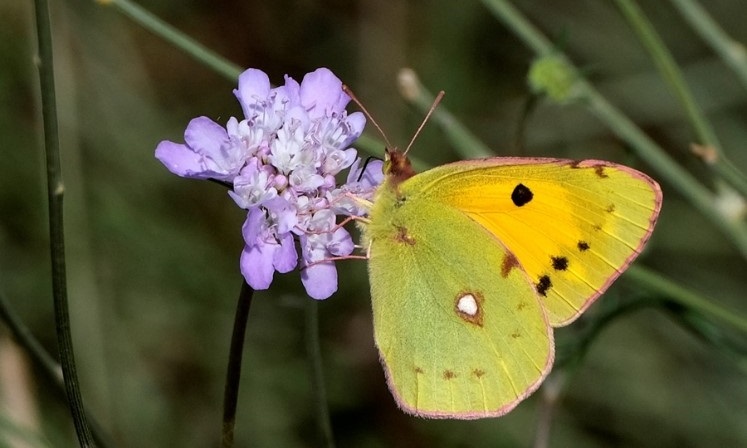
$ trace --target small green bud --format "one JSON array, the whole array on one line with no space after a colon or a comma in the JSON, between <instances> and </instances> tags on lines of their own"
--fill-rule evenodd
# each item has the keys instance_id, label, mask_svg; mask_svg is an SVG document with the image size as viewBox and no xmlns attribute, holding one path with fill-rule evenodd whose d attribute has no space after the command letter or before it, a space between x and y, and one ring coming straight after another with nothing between
<instances>
[{"instance_id":1,"label":"small green bud","mask_svg":"<svg viewBox=\"0 0 747 448\"><path fill-rule=\"evenodd\" d=\"M532 91L537 94L544 94L554 101L559 103L563 103L572 99L573 95L573 88L575 83L576 77L571 67L563 60L556 56L550 55L535 60L529 70L528 77L528 82Z\"/></svg>"}]
</instances>

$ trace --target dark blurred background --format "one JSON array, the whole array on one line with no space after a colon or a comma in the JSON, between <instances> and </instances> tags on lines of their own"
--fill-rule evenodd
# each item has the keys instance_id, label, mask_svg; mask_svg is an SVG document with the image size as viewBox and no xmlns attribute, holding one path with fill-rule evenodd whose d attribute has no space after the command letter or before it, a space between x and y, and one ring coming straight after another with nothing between
<instances>
[{"instance_id":1,"label":"dark blurred background","mask_svg":"<svg viewBox=\"0 0 747 448\"><path fill-rule=\"evenodd\" d=\"M238 264L244 215L218 185L174 177L152 156L160 139L180 141L189 119L204 114L222 123L242 112L231 91L235 85L109 7L87 0L51 2L64 180L70 308L82 392L92 412L120 447L216 447L220 431L223 387L234 309L241 282ZM531 96L525 77L535 55L479 2L342 0L258 1L155 0L141 5L238 65L264 69L276 84L326 65L350 86L395 142L406 143L423 116L400 99L395 80L399 69L411 66L430 90L446 90L444 105L498 154L608 159L628 164L659 177L580 104L559 105L539 100L524 123L520 118ZM745 358L692 331L676 310L655 306L621 316L601 331L580 363L557 367L550 382L559 387L542 389L506 417L472 422L420 420L399 412L387 389L374 346L365 261L339 262L340 290L320 305L321 344L333 427L339 447L530 446L538 430L539 414L551 393L560 393L550 433L550 446L690 447L747 445L747 387ZM32 2L1 2L0 8L0 289L49 351L56 352L48 248L46 199ZM656 72L653 63L612 1L538 0L513 3L567 53L599 90L692 172L708 184L709 174L687 149L695 137L680 106ZM305 296L297 272L278 276L270 291L257 292L251 311L237 422L237 447L309 447L319 445L304 339ZM745 261L718 230L664 182L665 200L660 222L640 263L711 299L717 305L747 315ZM639 2L669 46L735 165L747 171L747 91L723 61L696 35L669 2ZM0 446L75 446L67 409L55 387L23 354L0 323ZM647 293L624 276L577 324L557 331L560 358L602 310ZM708 11L734 39L747 43L747 4L716 0L707 2ZM434 166L458 158L435 123L427 127L412 152ZM515 138L523 128L525 145L518 150Z\"/></svg>"}]
</instances>

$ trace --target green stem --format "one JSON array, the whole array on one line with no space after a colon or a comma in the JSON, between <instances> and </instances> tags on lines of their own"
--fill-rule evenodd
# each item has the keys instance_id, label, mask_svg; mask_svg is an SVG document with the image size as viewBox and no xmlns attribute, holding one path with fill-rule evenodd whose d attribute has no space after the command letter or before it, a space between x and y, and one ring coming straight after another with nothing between
<instances>
[{"instance_id":1,"label":"green stem","mask_svg":"<svg viewBox=\"0 0 747 448\"><path fill-rule=\"evenodd\" d=\"M52 357L24 324L20 317L13 311L8 302L2 293L0 293L0 321L5 322L16 341L29 355L34 363L40 368L43 373L52 383L56 385L63 400L66 396L65 385L60 367ZM88 417L95 442L102 448L112 445L110 437L103 432L101 425L90 414Z\"/></svg>"},{"instance_id":2,"label":"green stem","mask_svg":"<svg viewBox=\"0 0 747 448\"><path fill-rule=\"evenodd\" d=\"M234 442L234 434L239 387L241 375L243 353L246 330L254 291L244 280L237 303L228 361L224 394L224 403L221 447L226 448L232 447Z\"/></svg>"},{"instance_id":3,"label":"green stem","mask_svg":"<svg viewBox=\"0 0 747 448\"><path fill-rule=\"evenodd\" d=\"M726 309L716 304L716 302L708 299L679 285L674 281L666 278L650 270L640 266L631 266L626 273L626 278L633 279L639 284L652 291L660 294L666 297L667 299L680 304L685 307L719 321L747 334L747 319L734 311Z\"/></svg>"},{"instance_id":4,"label":"green stem","mask_svg":"<svg viewBox=\"0 0 747 448\"><path fill-rule=\"evenodd\" d=\"M88 425L78 382L74 358L73 344L71 335L66 284L66 271L63 220L63 201L64 187L61 174L53 62L51 28L47 0L35 0L35 12L39 53L39 68L46 161L50 235L50 248L55 322L59 352L66 392L71 414L78 438L81 447L94 447L95 443Z\"/></svg>"},{"instance_id":5,"label":"green stem","mask_svg":"<svg viewBox=\"0 0 747 448\"><path fill-rule=\"evenodd\" d=\"M718 174L740 192L743 196L747 196L747 179L734 170L732 165L725 158L722 147L712 126L699 106L686 82L683 74L652 24L641 10L635 0L616 0L618 6L649 53L661 75L680 102L685 111L701 145L706 145L714 150L718 156L714 163L708 163Z\"/></svg>"},{"instance_id":6,"label":"green stem","mask_svg":"<svg viewBox=\"0 0 747 448\"><path fill-rule=\"evenodd\" d=\"M678 11L689 23L694 29L732 69L740 79L747 90L747 52L742 44L728 36L712 17L708 13L696 0L670 0Z\"/></svg>"},{"instance_id":7,"label":"green stem","mask_svg":"<svg viewBox=\"0 0 747 448\"><path fill-rule=\"evenodd\" d=\"M321 354L319 337L318 312L318 301L306 298L306 331L307 353L312 382L317 422L323 446L330 448L334 448L335 444L327 401L323 369L321 359Z\"/></svg>"},{"instance_id":8,"label":"green stem","mask_svg":"<svg viewBox=\"0 0 747 448\"><path fill-rule=\"evenodd\" d=\"M569 68L575 72L576 83L575 88L579 95L593 113L608 126L616 135L629 144L633 151L656 170L658 174L675 188L732 241L743 257L747 258L747 228L741 222L724 217L715 204L714 195L668 155L631 120L609 102L590 84L582 78L577 68L537 29L515 8L507 0L483 0L484 4L535 52L540 56L547 56L551 55L564 61Z\"/></svg>"},{"instance_id":9,"label":"green stem","mask_svg":"<svg viewBox=\"0 0 747 448\"><path fill-rule=\"evenodd\" d=\"M634 0L616 0L617 5L622 12L650 55L663 78L669 85L671 90L679 100L685 110L690 121L697 134L701 144L711 145L721 154L721 146L713 129L695 100L685 81L681 71L652 24L648 19Z\"/></svg>"},{"instance_id":10,"label":"green stem","mask_svg":"<svg viewBox=\"0 0 747 448\"><path fill-rule=\"evenodd\" d=\"M181 49L196 60L204 64L234 83L243 70L239 66L232 63L162 20L140 6L128 0L98 0L103 5L113 4L123 13L145 28Z\"/></svg>"}]
</instances>

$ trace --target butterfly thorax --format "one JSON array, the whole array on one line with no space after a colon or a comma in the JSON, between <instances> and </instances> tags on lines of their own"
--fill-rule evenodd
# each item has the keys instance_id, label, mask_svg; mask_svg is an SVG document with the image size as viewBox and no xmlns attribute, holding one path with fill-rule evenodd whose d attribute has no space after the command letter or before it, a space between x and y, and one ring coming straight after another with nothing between
<instances>
[{"instance_id":1,"label":"butterfly thorax","mask_svg":"<svg viewBox=\"0 0 747 448\"><path fill-rule=\"evenodd\" d=\"M368 223L361 227L364 244L368 245L374 241L391 236L392 230L398 226L400 209L406 200L400 188L402 183L416 174L407 156L396 148L386 148L386 156L383 168L385 179L375 192L373 203L368 214Z\"/></svg>"}]
</instances>

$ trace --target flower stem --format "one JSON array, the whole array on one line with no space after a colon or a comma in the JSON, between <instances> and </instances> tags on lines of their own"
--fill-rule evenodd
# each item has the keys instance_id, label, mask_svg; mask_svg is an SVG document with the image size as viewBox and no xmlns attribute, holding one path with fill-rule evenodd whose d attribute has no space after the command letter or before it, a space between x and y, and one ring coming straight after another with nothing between
<instances>
[{"instance_id":1,"label":"flower stem","mask_svg":"<svg viewBox=\"0 0 747 448\"><path fill-rule=\"evenodd\" d=\"M321 359L318 322L318 301L306 298L306 331L307 355L311 374L315 405L317 410L316 415L319 430L322 440L321 446L332 448L335 446L327 401L323 370Z\"/></svg>"},{"instance_id":2,"label":"flower stem","mask_svg":"<svg viewBox=\"0 0 747 448\"><path fill-rule=\"evenodd\" d=\"M650 290L663 295L668 299L705 316L709 316L742 332L747 335L747 318L734 311L721 307L713 300L704 297L655 272L640 266L631 266L625 274L627 278L635 280L639 284Z\"/></svg>"},{"instance_id":3,"label":"flower stem","mask_svg":"<svg viewBox=\"0 0 747 448\"><path fill-rule=\"evenodd\" d=\"M13 311L8 302L2 293L0 293L0 321L4 321L18 344L25 349L31 358L52 383L57 386L61 397L65 398L65 383L58 364L33 335L29 329L23 323L20 317ZM112 445L110 437L104 433L100 426L93 416L88 416L93 437L98 446L104 448Z\"/></svg>"},{"instance_id":4,"label":"flower stem","mask_svg":"<svg viewBox=\"0 0 747 448\"><path fill-rule=\"evenodd\" d=\"M714 150L718 156L715 162L707 164L719 175L736 189L744 196L747 196L747 179L737 171L733 169L733 165L725 158L721 145L711 124L697 103L680 70L673 57L651 23L634 0L615 0L618 6L649 53L664 80L669 84L670 88L679 100L688 117L700 143L708 146Z\"/></svg>"},{"instance_id":5,"label":"flower stem","mask_svg":"<svg viewBox=\"0 0 747 448\"><path fill-rule=\"evenodd\" d=\"M162 20L140 6L128 0L98 0L99 4L106 5L112 4L123 13L145 28L181 49L196 60L207 66L234 83L242 71L238 65L234 64Z\"/></svg>"},{"instance_id":6,"label":"flower stem","mask_svg":"<svg viewBox=\"0 0 747 448\"><path fill-rule=\"evenodd\" d=\"M507 0L482 0L485 5L535 52L541 56L553 55L561 59L575 72L576 88L581 99L591 111L611 129L619 138L628 143L638 156L653 167L659 175L673 186L696 208L729 238L743 257L747 258L747 226L738 221L728 219L718 210L713 193L699 183L695 177L678 164L658 145L639 128L636 124L610 103L589 83L581 75L578 69L535 27L514 7Z\"/></svg>"},{"instance_id":7,"label":"flower stem","mask_svg":"<svg viewBox=\"0 0 747 448\"><path fill-rule=\"evenodd\" d=\"M254 290L244 281L242 285L237 305L231 341L224 393L224 403L222 433L222 448L228 448L233 446L236 414L244 344L247 325Z\"/></svg>"},{"instance_id":8,"label":"flower stem","mask_svg":"<svg viewBox=\"0 0 747 448\"><path fill-rule=\"evenodd\" d=\"M64 187L61 174L54 76L51 29L48 4L46 0L35 0L35 13L39 51L39 68L46 160L50 237L50 249L55 323L61 364L68 402L79 442L81 447L94 447L95 445L86 417L76 372L68 309L63 219L63 201Z\"/></svg>"}]
</instances>

